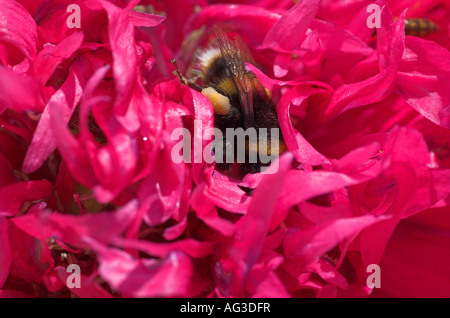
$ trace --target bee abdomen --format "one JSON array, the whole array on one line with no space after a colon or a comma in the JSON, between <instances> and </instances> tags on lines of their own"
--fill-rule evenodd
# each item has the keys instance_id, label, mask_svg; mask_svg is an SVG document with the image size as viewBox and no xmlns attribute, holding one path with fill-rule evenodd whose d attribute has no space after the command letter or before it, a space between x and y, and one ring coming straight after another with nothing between
<instances>
[{"instance_id":1,"label":"bee abdomen","mask_svg":"<svg viewBox=\"0 0 450 318\"><path fill-rule=\"evenodd\" d=\"M437 28L438 28L436 24L433 22L427 19L421 18L412 18L410 19L406 19L405 22L405 34L407 35L420 36L425 36L432 33L436 32Z\"/></svg>"}]
</instances>

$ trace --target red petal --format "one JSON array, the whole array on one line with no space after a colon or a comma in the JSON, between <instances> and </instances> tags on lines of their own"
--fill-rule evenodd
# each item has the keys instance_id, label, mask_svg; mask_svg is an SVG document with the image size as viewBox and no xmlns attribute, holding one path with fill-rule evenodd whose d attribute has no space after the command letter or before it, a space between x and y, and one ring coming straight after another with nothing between
<instances>
[{"instance_id":1,"label":"red petal","mask_svg":"<svg viewBox=\"0 0 450 318\"><path fill-rule=\"evenodd\" d=\"M99 269L99 273L110 285L116 291L136 297L163 297L184 296L189 295L188 290L189 285L192 274L192 265L190 260L185 254L178 252L173 252L165 258L160 260L148 259L132 259L129 254L117 249L107 247L91 240L90 244L96 252L100 264Z\"/></svg>"},{"instance_id":2,"label":"red petal","mask_svg":"<svg viewBox=\"0 0 450 318\"><path fill-rule=\"evenodd\" d=\"M23 56L28 60L28 64L30 66L36 55L37 49L36 50L38 36L36 23L31 16L17 1L7 0L0 0L0 6L2 9L0 13L0 21L2 21L2 27L0 30L0 43L5 43L13 45L22 52ZM21 56L16 55L11 57L13 59L12 66L21 62ZM28 71L28 65L18 70L21 73ZM1 79L4 76L0 76Z\"/></svg>"},{"instance_id":3,"label":"red petal","mask_svg":"<svg viewBox=\"0 0 450 318\"><path fill-rule=\"evenodd\" d=\"M376 223L387 219L387 217L377 217L370 215L365 216L339 219L320 224L313 228L308 230L291 230L286 236L283 245L287 257L301 261L307 264L316 257L320 257L325 253L330 250L343 240L356 234L365 228Z\"/></svg>"},{"instance_id":4,"label":"red petal","mask_svg":"<svg viewBox=\"0 0 450 318\"><path fill-rule=\"evenodd\" d=\"M328 159L317 151L302 135L301 133L296 130L292 123L290 113L291 105L295 103L295 106L299 107L308 97L314 94L317 90L306 88L298 87L292 89L283 96L277 107L277 111L280 125L288 150L292 152L298 162L304 163L310 165L319 165L328 163Z\"/></svg>"},{"instance_id":5,"label":"red petal","mask_svg":"<svg viewBox=\"0 0 450 318\"><path fill-rule=\"evenodd\" d=\"M106 291L98 282L92 280L91 277L84 275L80 275L80 287L70 288L71 293L75 294L77 297L84 298L113 298L110 292ZM68 279L70 275L66 270L66 268L60 267L55 269L58 276L62 283L67 284Z\"/></svg>"},{"instance_id":6,"label":"red petal","mask_svg":"<svg viewBox=\"0 0 450 318\"><path fill-rule=\"evenodd\" d=\"M113 58L113 71L115 86L117 94L115 104L115 113L118 121L129 131L135 131L139 129L140 123L136 109L131 109L129 102L136 79L137 62L135 38L134 35L134 28L129 18L127 13L123 10L108 2L102 1L104 7L108 14L109 23L108 26L108 32Z\"/></svg>"},{"instance_id":7,"label":"red petal","mask_svg":"<svg viewBox=\"0 0 450 318\"><path fill-rule=\"evenodd\" d=\"M7 109L11 109L18 112L22 112L28 110L41 111L41 103L39 97L38 83L33 78L21 76L5 68L4 66L0 65L0 90L3 94L0 94L0 114L4 112Z\"/></svg>"},{"instance_id":8,"label":"red petal","mask_svg":"<svg viewBox=\"0 0 450 318\"><path fill-rule=\"evenodd\" d=\"M45 161L48 157L56 148L56 143L51 125L50 112L51 105L57 105L63 113L62 124L67 124L72 115L74 110L81 98L82 92L82 79L79 67L75 66L71 71L68 77L61 88L51 97L41 116L32 141L28 149L23 163L22 168L25 173L31 173L37 170Z\"/></svg>"},{"instance_id":9,"label":"red petal","mask_svg":"<svg viewBox=\"0 0 450 318\"><path fill-rule=\"evenodd\" d=\"M20 213L23 203L32 202L48 198L52 192L52 184L46 180L35 181L29 181L21 182L9 185L0 189L0 216L14 216Z\"/></svg>"},{"instance_id":10,"label":"red petal","mask_svg":"<svg viewBox=\"0 0 450 318\"><path fill-rule=\"evenodd\" d=\"M6 280L9 275L11 259L10 249L8 235L7 221L5 217L0 217L0 288L3 287Z\"/></svg>"},{"instance_id":11,"label":"red petal","mask_svg":"<svg viewBox=\"0 0 450 318\"><path fill-rule=\"evenodd\" d=\"M450 230L449 207L427 210L414 216L401 221L389 241L380 264L381 274L381 288L374 288L372 296L377 297L385 297L408 298L422 297L447 298L450 292L450 277L447 272L450 267L450 238L448 234Z\"/></svg>"},{"instance_id":12,"label":"red petal","mask_svg":"<svg viewBox=\"0 0 450 318\"><path fill-rule=\"evenodd\" d=\"M132 201L113 212L104 212L96 214L88 214L79 216L67 215L56 213L52 214L32 215L28 214L24 216L15 218L11 221L21 229L32 236L41 239L46 239L52 237L68 244L72 244L76 246L89 248L89 245L85 241L92 238L100 242L110 243L117 237L123 233L131 222L137 212L137 201Z\"/></svg>"},{"instance_id":13,"label":"red petal","mask_svg":"<svg viewBox=\"0 0 450 318\"><path fill-rule=\"evenodd\" d=\"M45 85L52 74L60 63L71 57L74 52L78 50L82 43L84 38L83 32L75 32L55 46L46 46L40 51L33 64L33 72L36 78L41 85Z\"/></svg>"},{"instance_id":14,"label":"red petal","mask_svg":"<svg viewBox=\"0 0 450 318\"><path fill-rule=\"evenodd\" d=\"M162 16L158 15L144 13L131 10L126 10L126 14L127 13L131 23L136 27L153 27L158 25L162 23L166 18Z\"/></svg>"},{"instance_id":15,"label":"red petal","mask_svg":"<svg viewBox=\"0 0 450 318\"><path fill-rule=\"evenodd\" d=\"M212 254L213 252L213 245L208 242L202 242L192 239L187 239L178 241L162 243L157 243L148 241L127 239L128 240L114 239L114 244L120 247L128 248L137 249L149 255L163 258L169 256L174 250L178 250L183 252L192 257L197 258L202 258Z\"/></svg>"},{"instance_id":16,"label":"red petal","mask_svg":"<svg viewBox=\"0 0 450 318\"><path fill-rule=\"evenodd\" d=\"M450 52L434 42L424 40L417 37L406 37L406 51L401 62L400 67L401 72L397 74L398 90L410 105L417 111L432 122L445 128L450 128L450 120L444 115L450 104L450 92L447 88L446 84L450 79L450 69L447 62L450 58Z\"/></svg>"},{"instance_id":17,"label":"red petal","mask_svg":"<svg viewBox=\"0 0 450 318\"><path fill-rule=\"evenodd\" d=\"M302 40L307 30L316 14L320 1L316 0L309 1L300 1L278 20L269 31L264 39L263 48L271 48L277 50L283 50L290 51L296 48Z\"/></svg>"}]
</instances>

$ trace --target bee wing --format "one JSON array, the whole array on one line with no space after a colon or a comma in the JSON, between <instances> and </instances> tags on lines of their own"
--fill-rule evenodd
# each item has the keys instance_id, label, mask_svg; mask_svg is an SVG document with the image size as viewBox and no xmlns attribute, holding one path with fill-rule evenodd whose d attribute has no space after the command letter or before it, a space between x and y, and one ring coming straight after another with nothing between
<instances>
[{"instance_id":1,"label":"bee wing","mask_svg":"<svg viewBox=\"0 0 450 318\"><path fill-rule=\"evenodd\" d=\"M252 56L247 46L243 41L240 36L236 35L232 41L225 32L221 28L214 24L214 29L221 53L227 64L227 68L237 90L244 118L248 126L252 126L254 118L253 105L253 93L252 88L254 89L256 84L258 81L254 73L247 71L245 67L245 63L255 64ZM256 86L262 86L260 84Z\"/></svg>"}]
</instances>

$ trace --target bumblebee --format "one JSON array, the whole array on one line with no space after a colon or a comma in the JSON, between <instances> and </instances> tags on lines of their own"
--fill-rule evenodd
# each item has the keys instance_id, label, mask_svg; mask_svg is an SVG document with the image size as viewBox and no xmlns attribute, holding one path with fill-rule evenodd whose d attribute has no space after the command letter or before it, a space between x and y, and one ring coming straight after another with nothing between
<instances>
[{"instance_id":1,"label":"bumblebee","mask_svg":"<svg viewBox=\"0 0 450 318\"><path fill-rule=\"evenodd\" d=\"M196 72L197 76L194 82L201 80L203 85L194 84L190 86L200 91L211 101L214 111L214 126L224 133L228 128L239 129L254 128L257 133L257 139L245 140L244 144L234 143L235 155L239 147L245 147L246 161L240 165L242 174L260 172L262 167L269 164L259 161L260 155L278 156L287 149L283 138L279 124L275 106L271 99L271 94L260 82L254 73L246 69L245 63L256 65L248 47L239 35L235 35L232 40L223 29L215 25L214 30L217 46L206 49L198 55L198 62L200 70ZM218 163L216 158L216 168L223 171L230 169L232 164L223 160ZM258 154L257 163L247 159L253 154ZM278 137L272 138L271 132L273 128L278 129ZM224 154L228 140L223 140ZM262 135L259 129L266 129L266 134Z\"/></svg>"},{"instance_id":2,"label":"bumblebee","mask_svg":"<svg viewBox=\"0 0 450 318\"><path fill-rule=\"evenodd\" d=\"M405 35L424 37L431 34L436 32L438 30L438 26L432 21L428 19L422 18L410 18L405 20L405 25L404 27L405 31ZM376 28L372 35L372 39L375 39L377 32ZM397 20L397 18L394 19Z\"/></svg>"},{"instance_id":3,"label":"bumblebee","mask_svg":"<svg viewBox=\"0 0 450 318\"><path fill-rule=\"evenodd\" d=\"M438 28L436 24L430 20L423 18L411 18L405 20L405 34L407 35L420 36L425 36L430 34L436 32Z\"/></svg>"}]
</instances>

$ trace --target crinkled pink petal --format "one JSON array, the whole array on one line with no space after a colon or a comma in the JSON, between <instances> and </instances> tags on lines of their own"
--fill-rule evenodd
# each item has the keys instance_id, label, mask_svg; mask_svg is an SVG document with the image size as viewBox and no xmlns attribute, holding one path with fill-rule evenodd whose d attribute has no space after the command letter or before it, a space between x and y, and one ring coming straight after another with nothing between
<instances>
[{"instance_id":1,"label":"crinkled pink petal","mask_svg":"<svg viewBox=\"0 0 450 318\"><path fill-rule=\"evenodd\" d=\"M286 177L286 182L284 183L283 194L278 201L277 206L277 212L274 216L270 229L273 230L285 219L290 208L295 205L319 195L326 194L339 189L367 181L378 175L384 167L382 163L373 160L372 164L367 164L364 160L359 161L364 158L354 161L354 171L346 171L343 173L328 171L314 171L308 172L293 170L289 171ZM371 150L373 145L366 146Z\"/></svg>"},{"instance_id":2,"label":"crinkled pink petal","mask_svg":"<svg viewBox=\"0 0 450 318\"><path fill-rule=\"evenodd\" d=\"M265 238L278 197L281 192L281 188L273 188L273 184L283 183L286 173L290 167L293 158L289 152L276 159L278 160L267 169L268 174L264 174L260 183L253 194L251 203L246 214L240 219L238 227L238 232L232 245L230 246L225 259L216 264L215 272L219 280L223 285L219 287L225 295L231 295L240 296L242 293L251 268L254 266L263 248Z\"/></svg>"},{"instance_id":3,"label":"crinkled pink petal","mask_svg":"<svg viewBox=\"0 0 450 318\"><path fill-rule=\"evenodd\" d=\"M411 74L400 72L397 75L398 90L405 98L411 106L425 117L432 121L432 122L445 128L450 128L449 122L443 114L442 112L448 107L450 100L448 91L446 85L444 84L446 80L437 75L429 75Z\"/></svg>"},{"instance_id":4,"label":"crinkled pink petal","mask_svg":"<svg viewBox=\"0 0 450 318\"><path fill-rule=\"evenodd\" d=\"M290 51L296 48L303 39L305 34L316 14L320 1L316 0L309 1L300 1L288 11L274 24L265 37L263 42L262 47L267 48L271 48L277 50L281 50Z\"/></svg>"},{"instance_id":5,"label":"crinkled pink petal","mask_svg":"<svg viewBox=\"0 0 450 318\"><path fill-rule=\"evenodd\" d=\"M8 229L9 243L11 255L11 259L10 276L12 280L22 280L30 284L36 283L39 284L44 284L46 273L52 270L54 263L50 249L44 247L48 246L46 241L38 239L29 235L16 226L13 222L8 222ZM17 217L9 220L17 220Z\"/></svg>"},{"instance_id":6,"label":"crinkled pink petal","mask_svg":"<svg viewBox=\"0 0 450 318\"><path fill-rule=\"evenodd\" d=\"M155 64L157 72L151 72L155 75L154 79L157 80L162 77L165 78L169 78L174 70L173 64L169 62L173 59L175 53L167 46L165 39L165 27L163 23L161 25L151 28L146 29L145 31L149 38L151 44L154 51ZM181 62L180 59L177 59L177 63ZM188 59L187 55L185 59Z\"/></svg>"},{"instance_id":7,"label":"crinkled pink petal","mask_svg":"<svg viewBox=\"0 0 450 318\"><path fill-rule=\"evenodd\" d=\"M86 241L88 239L94 239L100 242L109 243L124 232L137 212L137 201L133 200L126 205L112 212L104 212L77 216L55 213L51 214L45 213L44 214L26 215L12 219L12 222L18 227L30 235L37 238L46 239L51 237L76 246L90 248Z\"/></svg>"},{"instance_id":8,"label":"crinkled pink petal","mask_svg":"<svg viewBox=\"0 0 450 318\"><path fill-rule=\"evenodd\" d=\"M252 72L256 75L258 79L264 87L271 91L276 87L289 86L304 86L313 85L319 88L326 89L333 91L332 87L327 84L328 83L317 81L311 81L287 80L286 81L275 79L270 78L254 65L245 62L246 69Z\"/></svg>"},{"instance_id":9,"label":"crinkled pink petal","mask_svg":"<svg viewBox=\"0 0 450 318\"><path fill-rule=\"evenodd\" d=\"M363 6L365 14L366 12L365 21L367 20L367 6L364 1L356 1L336 0L322 0L318 12L318 16L322 19L330 20L338 25L347 25L352 18L357 14Z\"/></svg>"},{"instance_id":10,"label":"crinkled pink petal","mask_svg":"<svg viewBox=\"0 0 450 318\"><path fill-rule=\"evenodd\" d=\"M46 180L34 180L30 181L26 181L13 184L4 187L0 189L0 216L14 216L20 213L23 205L28 203L46 199L52 194L52 184Z\"/></svg>"},{"instance_id":11,"label":"crinkled pink petal","mask_svg":"<svg viewBox=\"0 0 450 318\"><path fill-rule=\"evenodd\" d=\"M162 23L166 18L162 16L158 15L144 13L131 10L125 10L128 15L129 18L131 23L136 27L153 27L158 25Z\"/></svg>"},{"instance_id":12,"label":"crinkled pink petal","mask_svg":"<svg viewBox=\"0 0 450 318\"><path fill-rule=\"evenodd\" d=\"M37 127L34 133L32 141L28 149L23 163L22 168L25 173L31 173L37 170L45 161L48 157L56 148L57 143L54 138L54 134L51 125L50 111L51 105L55 105L60 108L63 114L62 123L68 123L77 105L81 98L83 81L79 66L74 66L71 71L68 77L61 88L50 98L41 116Z\"/></svg>"},{"instance_id":13,"label":"crinkled pink petal","mask_svg":"<svg viewBox=\"0 0 450 318\"><path fill-rule=\"evenodd\" d=\"M59 291L64 287L64 282L62 282L57 273L52 266L50 271L50 269L42 275L42 279L43 283L44 284L47 291L51 293Z\"/></svg>"},{"instance_id":14,"label":"crinkled pink petal","mask_svg":"<svg viewBox=\"0 0 450 318\"><path fill-rule=\"evenodd\" d=\"M325 207L317 205L304 201L299 204L299 208L302 215L313 223L317 224L326 222L330 220L343 218L347 218L352 216L352 212L349 203L345 201L336 203L331 205L331 207Z\"/></svg>"},{"instance_id":15,"label":"crinkled pink petal","mask_svg":"<svg viewBox=\"0 0 450 318\"><path fill-rule=\"evenodd\" d=\"M81 32L75 32L55 46L46 46L40 51L33 64L33 72L36 78L41 85L45 85L52 74L55 70L59 64L65 60L70 58L74 52L78 50L82 43L85 35Z\"/></svg>"},{"instance_id":16,"label":"crinkled pink petal","mask_svg":"<svg viewBox=\"0 0 450 318\"><path fill-rule=\"evenodd\" d=\"M448 187L446 179L447 171L429 170L430 158L427 145L421 134L417 131L404 128L396 128L389 135L384 144L383 155L390 162L389 169L385 170L380 177L370 182L370 187L365 189L365 194L360 200L355 192L351 195L356 201L364 200L356 205L362 207L372 201L368 209L373 214L388 214L394 216L389 220L383 221L364 231L361 235L361 251L364 265L376 263L381 259L385 246L401 217L415 213L421 209L429 207L448 195ZM433 186L437 188L430 191L430 184L436 182ZM436 176L436 180L433 180L432 176Z\"/></svg>"},{"instance_id":17,"label":"crinkled pink petal","mask_svg":"<svg viewBox=\"0 0 450 318\"><path fill-rule=\"evenodd\" d=\"M20 114L13 112L8 112L8 113L0 117L0 126L3 130L8 131L22 138L28 142L31 142L32 137L32 133L29 129L34 129L34 124L28 125L32 122L28 122L28 118L25 118Z\"/></svg>"},{"instance_id":18,"label":"crinkled pink petal","mask_svg":"<svg viewBox=\"0 0 450 318\"><path fill-rule=\"evenodd\" d=\"M120 247L128 248L137 249L151 256L159 257L163 258L168 256L172 252L175 250L181 251L190 256L194 258L202 258L212 254L213 252L213 246L211 243L198 241L194 239L188 239L171 242L161 243L157 243L148 241L140 240L135 240L129 239L123 240L119 238L114 240L114 244Z\"/></svg>"},{"instance_id":19,"label":"crinkled pink petal","mask_svg":"<svg viewBox=\"0 0 450 318\"><path fill-rule=\"evenodd\" d=\"M376 161L371 160L379 154L381 147L380 143L376 142L372 142L365 146L359 147L349 152L344 156L338 160L332 160L332 170L337 172L344 173L349 175L353 175L359 173L363 173L365 168L370 173L370 163L376 163ZM374 177L373 173L371 176Z\"/></svg>"},{"instance_id":20,"label":"crinkled pink petal","mask_svg":"<svg viewBox=\"0 0 450 318\"><path fill-rule=\"evenodd\" d=\"M346 110L365 105L381 101L391 94L395 84L396 75L398 67L391 65L378 74L365 80L356 83L344 85L338 88L333 96L331 101L325 113L326 118L331 118Z\"/></svg>"},{"instance_id":21,"label":"crinkled pink petal","mask_svg":"<svg viewBox=\"0 0 450 318\"><path fill-rule=\"evenodd\" d=\"M444 207L424 211L401 221L396 228L386 247L386 250L380 263L381 273L381 288L374 288L372 297L404 298L428 297L437 298L447 298L450 290L450 277L447 272L450 265L450 256L448 252L450 248L450 239L448 235L450 228L449 207Z\"/></svg>"},{"instance_id":22,"label":"crinkled pink petal","mask_svg":"<svg viewBox=\"0 0 450 318\"><path fill-rule=\"evenodd\" d=\"M289 53L281 53L276 56L274 62L273 72L276 78L277 76L278 78L283 77L288 73L291 60L291 54Z\"/></svg>"},{"instance_id":23,"label":"crinkled pink petal","mask_svg":"<svg viewBox=\"0 0 450 318\"><path fill-rule=\"evenodd\" d=\"M0 298L32 298L34 297L24 292L15 290L6 290L2 289L4 290L0 290Z\"/></svg>"},{"instance_id":24,"label":"crinkled pink petal","mask_svg":"<svg viewBox=\"0 0 450 318\"><path fill-rule=\"evenodd\" d=\"M13 172L13 168L11 164L5 156L0 152L0 188L16 182L16 180Z\"/></svg>"},{"instance_id":25,"label":"crinkled pink petal","mask_svg":"<svg viewBox=\"0 0 450 318\"><path fill-rule=\"evenodd\" d=\"M388 217L382 216L377 217L370 215L365 216L339 219L320 224L314 228L307 230L290 230L286 235L283 245L286 257L300 261L307 264L315 258L321 256L345 239L378 222L388 219Z\"/></svg>"},{"instance_id":26,"label":"crinkled pink petal","mask_svg":"<svg viewBox=\"0 0 450 318\"><path fill-rule=\"evenodd\" d=\"M1 65L0 66L0 91L2 92L0 95L0 114L4 112L7 109L11 109L18 112L28 111L26 110L41 111L42 105L39 94L38 84L34 78L19 75Z\"/></svg>"},{"instance_id":27,"label":"crinkled pink petal","mask_svg":"<svg viewBox=\"0 0 450 318\"><path fill-rule=\"evenodd\" d=\"M383 6L380 16L381 26L377 31L377 43L378 61L380 73L358 82L344 85L337 89L325 113L326 118L332 118L344 110L348 110L352 108L362 106L381 101L391 94L395 84L396 74L399 68L399 64L404 50L404 13L394 24L392 14L387 6Z\"/></svg>"},{"instance_id":28,"label":"crinkled pink petal","mask_svg":"<svg viewBox=\"0 0 450 318\"><path fill-rule=\"evenodd\" d=\"M58 149L64 158L67 165L74 176L79 182L89 187L93 187L97 184L94 173L90 165L89 160L85 153L86 152L73 136L63 122L64 117L61 111L57 107L51 104L49 111L51 120L51 126L54 133Z\"/></svg>"},{"instance_id":29,"label":"crinkled pink petal","mask_svg":"<svg viewBox=\"0 0 450 318\"><path fill-rule=\"evenodd\" d=\"M421 132L403 127L396 126L389 134L383 146L384 150L396 161L401 161L406 162L415 166L427 166L430 162L430 157L427 143Z\"/></svg>"},{"instance_id":30,"label":"crinkled pink petal","mask_svg":"<svg viewBox=\"0 0 450 318\"><path fill-rule=\"evenodd\" d=\"M94 281L89 277L85 275L80 275L79 280L80 278L80 287L76 287L70 288L70 291L77 296L81 298L113 298L110 292L106 291L98 282ZM55 270L57 275L61 282L67 285L67 283L71 278L71 271L67 272L66 268L61 267L57 267Z\"/></svg>"},{"instance_id":31,"label":"crinkled pink petal","mask_svg":"<svg viewBox=\"0 0 450 318\"><path fill-rule=\"evenodd\" d=\"M264 267L259 267L254 269L253 269L249 276L249 282L258 283L254 284L254 290L250 290L251 297L256 298L290 298L290 294L288 292L280 279L277 274L270 270Z\"/></svg>"},{"instance_id":32,"label":"crinkled pink petal","mask_svg":"<svg viewBox=\"0 0 450 318\"><path fill-rule=\"evenodd\" d=\"M403 215L403 217L407 217L413 214L435 205L439 201L446 198L450 195L450 169L446 169L444 170L427 170L418 174L418 184L415 197L413 201Z\"/></svg>"},{"instance_id":33,"label":"crinkled pink petal","mask_svg":"<svg viewBox=\"0 0 450 318\"><path fill-rule=\"evenodd\" d=\"M140 185L138 192L138 197L141 203L141 208L145 209L144 218L145 222L152 226L158 225L173 217L177 220L183 219L187 212L185 191L189 191L191 182L185 162L175 163L172 157L172 150L176 142L169 137L167 132L172 132L183 127L182 118L176 111L175 106L166 105L165 125L166 135L164 137L164 148L160 150L155 160L155 167L152 172L148 175Z\"/></svg>"},{"instance_id":34,"label":"crinkled pink petal","mask_svg":"<svg viewBox=\"0 0 450 318\"><path fill-rule=\"evenodd\" d=\"M185 167L183 163L179 164L174 164L171 158L170 147L165 147L166 150L162 150L157 161L157 167L140 185L138 193L138 197L141 203L141 208L145 209L144 219L147 224L154 226L161 224L168 220L180 208L181 202L181 198L184 188L185 178Z\"/></svg>"},{"instance_id":35,"label":"crinkled pink petal","mask_svg":"<svg viewBox=\"0 0 450 318\"><path fill-rule=\"evenodd\" d=\"M337 270L331 263L326 260L322 258L318 258L306 265L305 270L315 273L321 277L324 280L330 284L341 289L348 289L348 284L346 278L340 273Z\"/></svg>"},{"instance_id":36,"label":"crinkled pink petal","mask_svg":"<svg viewBox=\"0 0 450 318\"><path fill-rule=\"evenodd\" d=\"M182 30L186 22L190 16L193 12L193 7L192 3L181 0L176 0L172 1L166 1L161 3L164 10L167 14L167 20L165 21L166 29L166 40L169 47L173 49L180 47L184 39L183 33L179 31Z\"/></svg>"},{"instance_id":37,"label":"crinkled pink petal","mask_svg":"<svg viewBox=\"0 0 450 318\"><path fill-rule=\"evenodd\" d=\"M204 190L207 184L203 183L196 186L193 190L190 199L190 206L195 212L198 218L202 220L206 224L220 233L225 236L230 236L234 234L235 230L234 223L226 219L222 218L218 215L216 207L211 200L204 196Z\"/></svg>"},{"instance_id":38,"label":"crinkled pink petal","mask_svg":"<svg viewBox=\"0 0 450 318\"><path fill-rule=\"evenodd\" d=\"M357 3L356 6L359 6L359 11L355 12L355 14L351 14L341 15L341 17L346 17L346 18L350 17L353 19L345 25L346 29L356 36L361 39L367 44L373 36L373 29L367 27L367 22L368 16L367 9L367 5L362 6L362 3ZM378 2L376 3L381 7L384 3ZM345 8L346 12L350 8ZM341 24L338 25L342 26ZM355 9L358 10L358 8ZM319 12L320 15L320 9Z\"/></svg>"},{"instance_id":39,"label":"crinkled pink petal","mask_svg":"<svg viewBox=\"0 0 450 318\"><path fill-rule=\"evenodd\" d=\"M110 202L132 179L136 168L137 158L137 150L135 146L135 140L134 136L124 129L117 121L113 120L109 121L107 137L109 143L99 149L89 130L88 115L89 108L88 104L82 102L80 109L81 137L91 164L99 183L92 188L98 201L103 203ZM109 99L106 97L99 97L99 99Z\"/></svg>"},{"instance_id":40,"label":"crinkled pink petal","mask_svg":"<svg viewBox=\"0 0 450 318\"><path fill-rule=\"evenodd\" d=\"M67 167L66 163L63 161L59 168L59 172L57 178L55 182L54 190L56 195L58 196L58 200L60 200L61 205L64 206L70 202L74 198L75 180L70 172ZM53 200L57 198L52 197Z\"/></svg>"},{"instance_id":41,"label":"crinkled pink petal","mask_svg":"<svg viewBox=\"0 0 450 318\"><path fill-rule=\"evenodd\" d=\"M154 165L156 156L159 153L163 123L163 113L164 108L160 107L159 103L155 102L156 98L152 95L149 95L145 89L142 83L138 81L135 86L131 102L136 104L136 107L139 112L139 117L142 124L139 131L141 137L138 146L141 151L137 154L128 150L129 160L134 160L127 165L130 171L133 166L133 180L139 180L148 174ZM115 145L116 149L120 149L120 143L116 143L115 133L111 132L111 143ZM116 151L119 155L119 162L122 161L121 156L122 151Z\"/></svg>"},{"instance_id":42,"label":"crinkled pink petal","mask_svg":"<svg viewBox=\"0 0 450 318\"><path fill-rule=\"evenodd\" d=\"M319 289L319 290L317 293L316 298L336 298L337 294L337 287L331 284L328 284Z\"/></svg>"},{"instance_id":43,"label":"crinkled pink petal","mask_svg":"<svg viewBox=\"0 0 450 318\"><path fill-rule=\"evenodd\" d=\"M388 241L399 221L401 216L410 204L415 194L417 186L417 180L412 167L407 163L396 163L398 162L392 164L391 169L393 170L397 192L393 202L384 213L384 215L392 217L367 229L361 233L360 244L363 266L367 266L370 264L378 264L381 259ZM379 211L373 211L374 214L380 214Z\"/></svg>"},{"instance_id":44,"label":"crinkled pink petal","mask_svg":"<svg viewBox=\"0 0 450 318\"><path fill-rule=\"evenodd\" d=\"M351 74L352 68L364 57L369 56L375 51L371 47L345 28L341 28L331 23L316 19L311 23L311 27L317 35L319 44L314 42L310 44L303 42L301 48L307 50L323 52L323 64L321 68L321 80L333 85L335 88L338 84L342 85L349 74ZM341 77L343 82L341 83L336 81L336 76Z\"/></svg>"},{"instance_id":45,"label":"crinkled pink petal","mask_svg":"<svg viewBox=\"0 0 450 318\"><path fill-rule=\"evenodd\" d=\"M8 236L7 219L4 217L0 217L0 288L3 286L9 274L11 260L11 256Z\"/></svg>"},{"instance_id":46,"label":"crinkled pink petal","mask_svg":"<svg viewBox=\"0 0 450 318\"><path fill-rule=\"evenodd\" d=\"M174 251L164 258L159 260L151 259L135 259L123 251L105 246L93 240L89 240L89 244L97 254L99 265L98 271L101 277L106 280L113 289L122 293L130 295L134 297L167 297L176 296L181 297L189 295L188 289L192 273L192 264L190 259L183 253Z\"/></svg>"},{"instance_id":47,"label":"crinkled pink petal","mask_svg":"<svg viewBox=\"0 0 450 318\"><path fill-rule=\"evenodd\" d=\"M406 37L406 49L400 64L400 71L397 76L397 84L398 90L409 104L417 111L434 123L445 128L450 128L450 122L443 115L450 105L450 93L445 84L450 80L450 68L446 63L450 58L450 52L434 42L421 39L417 37Z\"/></svg>"},{"instance_id":48,"label":"crinkled pink petal","mask_svg":"<svg viewBox=\"0 0 450 318\"><path fill-rule=\"evenodd\" d=\"M4 43L13 46L23 54L21 57L18 52L13 56L10 57L12 60L10 65L13 66L21 63L24 57L28 62L25 67L21 67L16 70L20 73L25 73L28 69L35 57L37 52L38 33L36 24L32 17L25 9L25 8L16 1L8 0L0 0L0 6L2 9L0 13L0 21L2 21L2 26L0 29L0 43Z\"/></svg>"},{"instance_id":49,"label":"crinkled pink petal","mask_svg":"<svg viewBox=\"0 0 450 318\"><path fill-rule=\"evenodd\" d=\"M212 129L214 126L214 114L211 102L202 94L191 89L195 117L195 121L202 124L194 126L192 142L192 150L191 157L193 176L195 182L198 183L203 179L202 176L203 173L212 173L213 169L205 169L209 165L204 162L203 151L207 145L212 142L204 137L206 131ZM200 157L199 154L199 150L201 150Z\"/></svg>"},{"instance_id":50,"label":"crinkled pink petal","mask_svg":"<svg viewBox=\"0 0 450 318\"><path fill-rule=\"evenodd\" d=\"M313 90L309 90L305 93L304 89L298 88L299 89L294 88L283 96L280 102L277 106L277 112L281 128L285 142L289 151L291 151L298 162L304 163L310 165L319 165L328 163L328 159L317 151L293 126L290 115L290 110L291 106L300 107L303 101L316 92Z\"/></svg>"},{"instance_id":51,"label":"crinkled pink petal","mask_svg":"<svg viewBox=\"0 0 450 318\"><path fill-rule=\"evenodd\" d=\"M79 182L91 188L97 185L96 175L93 170L86 150L82 146L73 136L67 127L64 121L66 117L57 104L50 103L48 104L51 128L54 133L56 143L61 154L65 160L69 169ZM87 96L91 97L93 91L110 67L106 65L97 70L91 77L86 85L84 95L84 104L86 104ZM81 129L87 129L87 125L81 125ZM109 200L111 195L106 195L105 201ZM79 116L81 120L87 120L83 116Z\"/></svg>"},{"instance_id":52,"label":"crinkled pink petal","mask_svg":"<svg viewBox=\"0 0 450 318\"><path fill-rule=\"evenodd\" d=\"M185 33L191 32L200 28L203 26L210 27L215 24L222 24L228 26L239 33L243 38L247 39L251 45L259 45L275 22L279 20L280 15L256 6L240 5L217 4L204 7L198 14L191 16L184 29Z\"/></svg>"},{"instance_id":53,"label":"crinkled pink petal","mask_svg":"<svg viewBox=\"0 0 450 318\"><path fill-rule=\"evenodd\" d=\"M405 46L405 35L404 31L405 27L405 11L401 14L395 22L391 12L390 11L388 6L386 5L381 10L380 18L381 28L377 29L377 49L379 66L381 71L392 65L398 65L403 54Z\"/></svg>"},{"instance_id":54,"label":"crinkled pink petal","mask_svg":"<svg viewBox=\"0 0 450 318\"><path fill-rule=\"evenodd\" d=\"M269 167L252 195L252 198L246 214L240 220L238 225L239 239L232 248L235 257L239 259L244 259L249 268L255 263L261 251L268 228L273 215L278 197L281 195L284 181L288 170L290 168L293 157L291 153L287 152L279 157L276 162ZM273 184L279 184L279 187L273 189Z\"/></svg>"},{"instance_id":55,"label":"crinkled pink petal","mask_svg":"<svg viewBox=\"0 0 450 318\"><path fill-rule=\"evenodd\" d=\"M218 171L214 171L211 177L208 181L208 185L204 189L204 194L216 205L231 212L240 213L246 213L251 198L238 186L241 184L240 180L233 179L223 174Z\"/></svg>"},{"instance_id":56,"label":"crinkled pink petal","mask_svg":"<svg viewBox=\"0 0 450 318\"><path fill-rule=\"evenodd\" d=\"M126 12L120 8L106 1L101 1L108 14L109 23L108 24L108 31L113 58L113 72L116 91L115 112L117 120L129 131L135 131L139 129L140 123L136 109L129 107L129 101L136 78L137 63L136 46L134 35L134 28Z\"/></svg>"}]
</instances>

